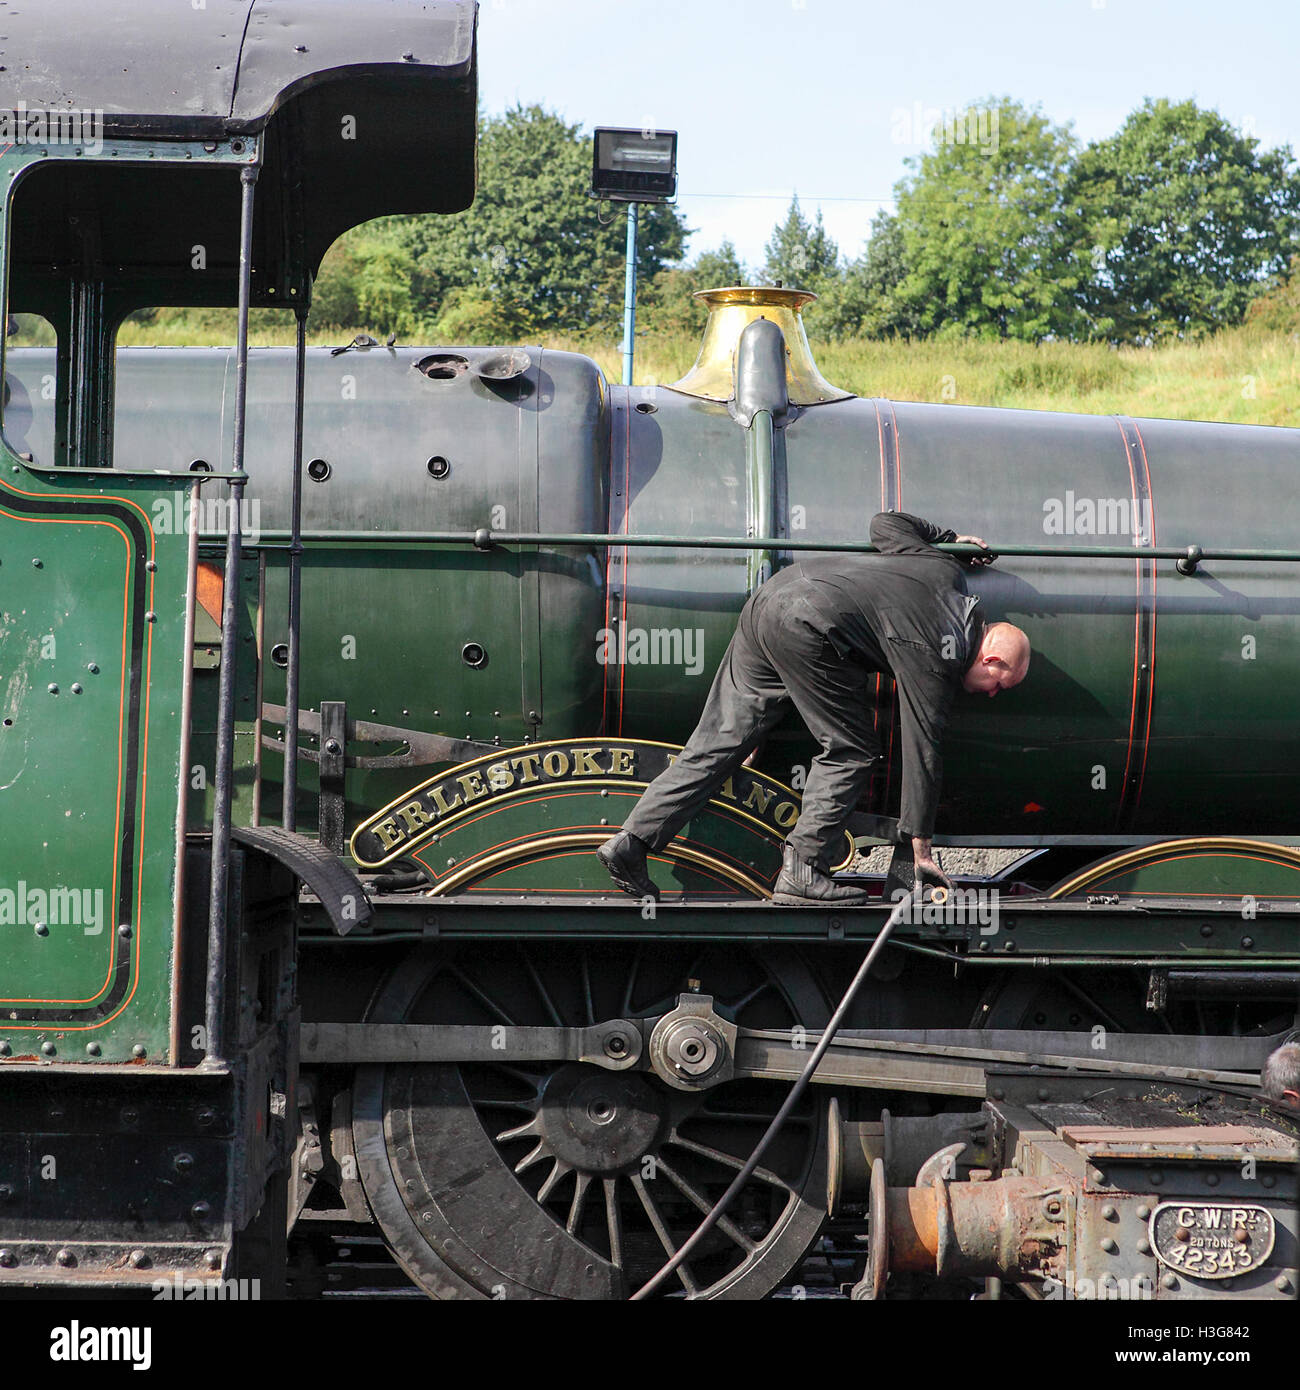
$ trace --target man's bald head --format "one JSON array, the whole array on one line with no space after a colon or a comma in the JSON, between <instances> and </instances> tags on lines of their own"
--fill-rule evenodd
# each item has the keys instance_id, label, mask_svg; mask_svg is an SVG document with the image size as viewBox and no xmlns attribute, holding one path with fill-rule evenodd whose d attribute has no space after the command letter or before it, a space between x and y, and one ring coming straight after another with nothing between
<instances>
[{"instance_id":1,"label":"man's bald head","mask_svg":"<svg viewBox=\"0 0 1300 1390\"><path fill-rule=\"evenodd\" d=\"M976 653L963 677L963 686L968 692L993 697L1000 690L1010 689L1022 682L1029 668L1031 651L1029 641L1023 630L1009 623L999 622L986 626Z\"/></svg>"},{"instance_id":2,"label":"man's bald head","mask_svg":"<svg viewBox=\"0 0 1300 1390\"><path fill-rule=\"evenodd\" d=\"M1267 1059L1261 1073L1261 1086L1265 1096L1275 1106L1300 1112L1300 1045L1288 1043L1274 1050Z\"/></svg>"}]
</instances>

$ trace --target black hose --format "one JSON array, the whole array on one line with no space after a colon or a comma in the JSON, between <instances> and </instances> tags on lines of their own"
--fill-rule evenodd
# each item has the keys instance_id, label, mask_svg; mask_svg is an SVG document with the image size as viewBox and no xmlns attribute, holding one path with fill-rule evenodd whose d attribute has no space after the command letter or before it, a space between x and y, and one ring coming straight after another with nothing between
<instances>
[{"instance_id":1,"label":"black hose","mask_svg":"<svg viewBox=\"0 0 1300 1390\"><path fill-rule=\"evenodd\" d=\"M808 1062L744 1166L690 1237L647 1283L631 1296L631 1301L643 1300L683 1263L717 1223L731 1202L751 1178L768 1146L775 1137L799 1100L832 1042L862 984L893 929L921 899L922 886L918 885L911 894L899 901L875 939L835 1010Z\"/></svg>"}]
</instances>

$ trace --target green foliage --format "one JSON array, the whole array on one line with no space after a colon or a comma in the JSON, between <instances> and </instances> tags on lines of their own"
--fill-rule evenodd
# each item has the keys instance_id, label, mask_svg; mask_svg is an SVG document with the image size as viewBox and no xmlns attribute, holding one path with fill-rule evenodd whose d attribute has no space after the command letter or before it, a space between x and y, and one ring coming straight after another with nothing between
<instances>
[{"instance_id":1,"label":"green foliage","mask_svg":"<svg viewBox=\"0 0 1300 1390\"><path fill-rule=\"evenodd\" d=\"M765 248L766 260L762 273L764 282L819 292L828 283L839 276L839 248L824 229L820 207L814 224L803 215L796 195L792 200L784 221L776 226Z\"/></svg>"},{"instance_id":2,"label":"green foliage","mask_svg":"<svg viewBox=\"0 0 1300 1390\"><path fill-rule=\"evenodd\" d=\"M917 337L923 333L921 317L914 303L903 296L902 288L907 277L906 255L902 229L898 217L883 209L873 221L872 232L859 272L862 292L868 306L861 325L862 330L875 336Z\"/></svg>"},{"instance_id":3,"label":"green foliage","mask_svg":"<svg viewBox=\"0 0 1300 1390\"><path fill-rule=\"evenodd\" d=\"M617 332L621 313L627 213L625 204L602 205L590 197L590 139L556 115L536 105L516 107L481 122L478 153L479 187L473 208L456 215L391 219L412 266L412 309L429 320L453 309L462 316L467 304L507 301L506 320L525 318L535 331L572 331L597 325ZM638 275L647 284L669 263L680 259L688 230L673 207L643 204L639 212ZM478 294L448 303L452 290Z\"/></svg>"},{"instance_id":4,"label":"green foliage","mask_svg":"<svg viewBox=\"0 0 1300 1390\"><path fill-rule=\"evenodd\" d=\"M748 272L739 257L732 241L727 238L716 250L703 252L695 261L693 270L701 288L708 289L748 284Z\"/></svg>"},{"instance_id":5,"label":"green foliage","mask_svg":"<svg viewBox=\"0 0 1300 1390\"><path fill-rule=\"evenodd\" d=\"M899 219L883 210L873 220L871 237L863 257L848 264L841 276L823 285L820 300L807 311L812 329L838 341L864 335L875 337L920 337L924 331L917 308L899 293L906 277L905 253Z\"/></svg>"},{"instance_id":6,"label":"green foliage","mask_svg":"<svg viewBox=\"0 0 1300 1390\"><path fill-rule=\"evenodd\" d=\"M1079 398L1123 387L1130 373L1127 367L1113 354L1097 359L1090 355L1075 354L1070 356L1037 357L997 369L993 384L994 393L1003 398L1040 394L1056 397Z\"/></svg>"},{"instance_id":7,"label":"green foliage","mask_svg":"<svg viewBox=\"0 0 1300 1390\"><path fill-rule=\"evenodd\" d=\"M327 252L313 286L309 322L312 328L342 328L358 324L361 318L357 285L361 267L361 258L358 252L364 237L359 230L340 240Z\"/></svg>"},{"instance_id":8,"label":"green foliage","mask_svg":"<svg viewBox=\"0 0 1300 1390\"><path fill-rule=\"evenodd\" d=\"M1042 113L1005 98L971 109L956 126L965 135L977 130L986 138L943 139L933 151L907 161L914 172L896 186L896 227L884 225L885 241L874 269L885 289L880 301L880 322L895 332L943 333L944 337L1017 338L1032 341L1071 335L1080 320L1072 297L1078 283L1078 267L1058 232L1065 212L1065 188L1075 143L1069 128L1052 125Z\"/></svg>"},{"instance_id":9,"label":"green foliage","mask_svg":"<svg viewBox=\"0 0 1300 1390\"><path fill-rule=\"evenodd\" d=\"M1287 275L1274 277L1268 288L1250 303L1246 316L1246 325L1252 329L1268 333L1281 333L1300 334L1300 255L1292 256Z\"/></svg>"},{"instance_id":10,"label":"green foliage","mask_svg":"<svg viewBox=\"0 0 1300 1390\"><path fill-rule=\"evenodd\" d=\"M700 333L705 322L706 309L692 297L697 291L747 283L747 273L732 243L728 238L718 249L702 253L690 267L670 267L660 271L649 284L639 288L637 311L638 333Z\"/></svg>"},{"instance_id":11,"label":"green foliage","mask_svg":"<svg viewBox=\"0 0 1300 1390\"><path fill-rule=\"evenodd\" d=\"M56 336L52 325L42 315L23 313L10 315L7 326L7 337L10 345L19 347L42 346L53 346L56 342Z\"/></svg>"},{"instance_id":12,"label":"green foliage","mask_svg":"<svg viewBox=\"0 0 1300 1390\"><path fill-rule=\"evenodd\" d=\"M380 338L394 332L408 337L421 322L413 294L415 258L404 240L398 218L365 225L335 244L326 256L313 289L310 323L312 327L363 328Z\"/></svg>"},{"instance_id":13,"label":"green foliage","mask_svg":"<svg viewBox=\"0 0 1300 1390\"><path fill-rule=\"evenodd\" d=\"M1221 115L1193 103L1148 100L1113 137L1091 144L1079 158L1067 188L1068 217L1064 226L1079 259L1091 261L1078 297L1093 334L1118 342L1151 342L1182 335L1197 336L1239 321L1270 275L1280 275L1295 249L1300 217L1300 184L1288 146L1261 153L1257 141L1236 131Z\"/></svg>"},{"instance_id":14,"label":"green foliage","mask_svg":"<svg viewBox=\"0 0 1300 1390\"><path fill-rule=\"evenodd\" d=\"M528 313L527 304L504 294L494 294L474 286L449 290L443 301L442 311L434 322L428 335L431 341L446 344L469 345L491 345L520 342L534 337L534 325Z\"/></svg>"}]
</instances>

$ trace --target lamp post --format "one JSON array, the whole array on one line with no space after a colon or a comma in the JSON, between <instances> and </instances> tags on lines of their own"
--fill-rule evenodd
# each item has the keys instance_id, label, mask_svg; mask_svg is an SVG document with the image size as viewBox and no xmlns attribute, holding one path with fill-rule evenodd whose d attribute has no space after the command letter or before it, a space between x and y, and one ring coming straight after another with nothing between
<instances>
[{"instance_id":1,"label":"lamp post","mask_svg":"<svg viewBox=\"0 0 1300 1390\"><path fill-rule=\"evenodd\" d=\"M629 204L627 225L623 357L623 385L632 385L633 378L636 278L636 242L638 226L638 203L666 203L674 197L676 190L676 157L677 133L673 131L598 127L594 132L591 192L593 196Z\"/></svg>"}]
</instances>

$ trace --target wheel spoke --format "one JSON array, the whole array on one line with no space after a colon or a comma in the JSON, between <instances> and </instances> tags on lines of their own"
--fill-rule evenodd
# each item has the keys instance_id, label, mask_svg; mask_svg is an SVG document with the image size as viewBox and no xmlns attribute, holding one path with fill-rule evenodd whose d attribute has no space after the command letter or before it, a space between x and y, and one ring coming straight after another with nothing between
<instances>
[{"instance_id":1,"label":"wheel spoke","mask_svg":"<svg viewBox=\"0 0 1300 1390\"><path fill-rule=\"evenodd\" d=\"M559 1159L555 1159L551 1171L543 1182L537 1194L536 1200L540 1203L544 1203L558 1184L572 1169Z\"/></svg>"},{"instance_id":2,"label":"wheel spoke","mask_svg":"<svg viewBox=\"0 0 1300 1390\"><path fill-rule=\"evenodd\" d=\"M499 1132L495 1137L497 1143L502 1143L525 1137L536 1136L540 1138L536 1116L531 1116L528 1120L517 1126Z\"/></svg>"},{"instance_id":3,"label":"wheel spoke","mask_svg":"<svg viewBox=\"0 0 1300 1390\"><path fill-rule=\"evenodd\" d=\"M701 1213L706 1215L712 1210L713 1204L682 1176L678 1173L659 1155L656 1160L656 1166ZM728 1217L723 1214L715 1224L717 1229L726 1235L737 1245L747 1253L754 1251L757 1247L755 1242L738 1229Z\"/></svg>"},{"instance_id":4,"label":"wheel spoke","mask_svg":"<svg viewBox=\"0 0 1300 1390\"><path fill-rule=\"evenodd\" d=\"M702 1110L696 1113L695 1118L701 1120L714 1120L761 1124L766 1125L771 1122L774 1112L766 1113L734 1111L719 1109ZM783 1122L783 1129L793 1126L801 1126L806 1127L813 1123L810 1116L791 1115Z\"/></svg>"},{"instance_id":5,"label":"wheel spoke","mask_svg":"<svg viewBox=\"0 0 1300 1390\"><path fill-rule=\"evenodd\" d=\"M677 1249L656 1206L639 1174L633 1173L630 1177L632 1184L656 1234L667 1255L671 1257L676 1254ZM698 1291L698 1285L689 1271L688 1265L684 1262L677 1267L676 1273L689 1296L693 1297Z\"/></svg>"},{"instance_id":6,"label":"wheel spoke","mask_svg":"<svg viewBox=\"0 0 1300 1390\"><path fill-rule=\"evenodd\" d=\"M770 977L766 977L755 987L739 999L728 1003L727 1007L731 1009L736 1016L756 998L773 987L775 982Z\"/></svg>"},{"instance_id":7,"label":"wheel spoke","mask_svg":"<svg viewBox=\"0 0 1300 1390\"><path fill-rule=\"evenodd\" d=\"M514 1172L519 1175L528 1168L545 1157L545 1139L539 1138L535 1147L514 1165Z\"/></svg>"},{"instance_id":8,"label":"wheel spoke","mask_svg":"<svg viewBox=\"0 0 1300 1390\"><path fill-rule=\"evenodd\" d=\"M633 1004L635 985L638 977L641 958L642 947L638 944L634 952L623 994L620 1009L620 1015L624 1017L630 1016Z\"/></svg>"},{"instance_id":9,"label":"wheel spoke","mask_svg":"<svg viewBox=\"0 0 1300 1390\"><path fill-rule=\"evenodd\" d=\"M684 1138L675 1129L664 1143L674 1145L685 1150L710 1159L737 1172L744 1167L744 1161L715 1148ZM756 1179L789 1192L793 1192L788 1183L770 1171L760 1166L756 1168L752 1176Z\"/></svg>"},{"instance_id":10,"label":"wheel spoke","mask_svg":"<svg viewBox=\"0 0 1300 1390\"><path fill-rule=\"evenodd\" d=\"M1081 1002L1094 1011L1105 1027L1114 1032L1121 1032L1125 1031L1118 1021L1065 973L1058 975L1058 982Z\"/></svg>"},{"instance_id":11,"label":"wheel spoke","mask_svg":"<svg viewBox=\"0 0 1300 1390\"><path fill-rule=\"evenodd\" d=\"M531 981L554 1026L562 1028L563 1022L561 1016L557 1010L548 991L537 970L529 953L521 948L519 952Z\"/></svg>"},{"instance_id":12,"label":"wheel spoke","mask_svg":"<svg viewBox=\"0 0 1300 1390\"><path fill-rule=\"evenodd\" d=\"M463 971L460 967L453 963L449 963L446 968L449 973L486 1009L493 1014L504 1024L511 1026L515 1025L515 1020L510 1016Z\"/></svg>"},{"instance_id":13,"label":"wheel spoke","mask_svg":"<svg viewBox=\"0 0 1300 1390\"><path fill-rule=\"evenodd\" d=\"M616 1184L616 1178L604 1178L603 1183L607 1226L609 1237L611 1263L622 1272L623 1266L623 1248L621 1218L618 1207Z\"/></svg>"},{"instance_id":14,"label":"wheel spoke","mask_svg":"<svg viewBox=\"0 0 1300 1390\"><path fill-rule=\"evenodd\" d=\"M584 948L581 958L581 975L587 1022L592 1025L596 1022L590 972L590 966L587 952Z\"/></svg>"},{"instance_id":15,"label":"wheel spoke","mask_svg":"<svg viewBox=\"0 0 1300 1390\"><path fill-rule=\"evenodd\" d=\"M537 1104L536 1096L525 1100L506 1099L476 1095L470 1095L471 1104L477 1109L490 1109L495 1108L520 1110L531 1114L535 1113Z\"/></svg>"},{"instance_id":16,"label":"wheel spoke","mask_svg":"<svg viewBox=\"0 0 1300 1390\"><path fill-rule=\"evenodd\" d=\"M585 1198L592 1179L589 1173L580 1169L575 1171L575 1187L566 1223L566 1230L571 1235L576 1234L585 1203Z\"/></svg>"},{"instance_id":17,"label":"wheel spoke","mask_svg":"<svg viewBox=\"0 0 1300 1390\"><path fill-rule=\"evenodd\" d=\"M505 1063L493 1063L492 1065L498 1070L513 1077L530 1088L534 1103L541 1095L543 1082L541 1078L517 1066Z\"/></svg>"}]
</instances>

